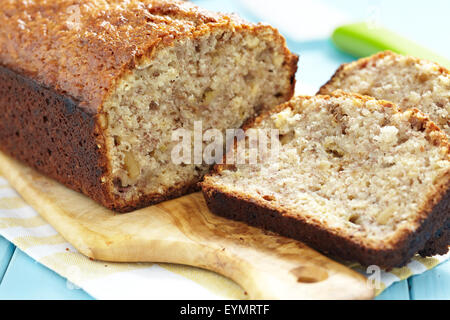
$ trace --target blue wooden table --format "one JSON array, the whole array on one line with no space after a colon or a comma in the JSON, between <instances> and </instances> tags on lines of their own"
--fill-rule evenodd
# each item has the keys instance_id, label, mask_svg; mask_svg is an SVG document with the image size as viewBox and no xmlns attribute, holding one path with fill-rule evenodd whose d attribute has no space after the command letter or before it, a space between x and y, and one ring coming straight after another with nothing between
<instances>
[{"instance_id":1,"label":"blue wooden table","mask_svg":"<svg viewBox=\"0 0 450 320\"><path fill-rule=\"evenodd\" d=\"M450 25L447 15L450 10L450 2L446 0L413 1L409 0L384 1L380 0L366 1L356 0L340 1L322 0L321 3L346 14L352 21L360 21L370 16L379 19L383 25L416 41L448 58L450 54L450 43L448 39L448 32ZM93 299L81 289L74 289L68 285L66 280L47 268L33 260L9 242L0 236L0 299ZM341 63L350 61L354 58L336 50L327 37L305 41L299 41L288 37L288 44L291 49L300 54L300 64L298 78L301 84L313 87L318 87L326 81ZM420 275L414 276L409 279L395 284L383 292L377 299L450 299L450 261ZM237 12L246 19L256 21L268 19L259 17L249 10L238 0L196 0L198 4L209 9L230 12ZM326 23L319 14L316 19L321 23ZM311 1L305 0L303 5L307 6ZM268 21L276 26L278 21ZM266 1L260 1L263 7ZM404 8L408 8L407 14ZM303 2L298 0L292 0L298 2Z\"/></svg>"}]
</instances>

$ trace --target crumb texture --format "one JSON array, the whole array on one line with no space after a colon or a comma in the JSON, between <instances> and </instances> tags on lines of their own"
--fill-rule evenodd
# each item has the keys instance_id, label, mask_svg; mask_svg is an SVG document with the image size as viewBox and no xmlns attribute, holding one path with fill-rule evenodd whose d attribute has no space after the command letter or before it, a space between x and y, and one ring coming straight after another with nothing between
<instances>
[{"instance_id":1,"label":"crumb texture","mask_svg":"<svg viewBox=\"0 0 450 320\"><path fill-rule=\"evenodd\" d=\"M435 63L389 52L385 52L380 54L351 63L342 67L326 86L322 88L320 93L327 94L337 89L372 96L378 99L384 99L398 104L402 109L417 108L429 116L446 134L450 136L450 75L449 71Z\"/></svg>"},{"instance_id":2,"label":"crumb texture","mask_svg":"<svg viewBox=\"0 0 450 320\"><path fill-rule=\"evenodd\" d=\"M276 210L283 215L303 220L370 248L393 247L401 233L414 232L429 212L424 212L431 197L435 197L437 191L448 187L450 172L449 151L445 135L439 130L426 125L426 118L415 109L400 113L392 103L340 92L332 96L298 97L274 112L258 119L254 128L279 128L281 145L278 160L254 165L219 166L218 173L207 176L203 185L243 199L252 199L252 203Z\"/></svg>"},{"instance_id":3,"label":"crumb texture","mask_svg":"<svg viewBox=\"0 0 450 320\"><path fill-rule=\"evenodd\" d=\"M161 49L151 61L139 67L122 81L115 92L105 104L107 144L112 165L111 181L115 194L127 200L137 197L141 194L165 194L168 189L180 184L194 184L200 180L210 167L206 164L195 163L191 154L191 164L177 164L171 160L171 151L180 141L172 141L172 131L184 128L193 134L195 121L201 121L203 131L213 128L225 133L227 128L239 128L245 120L255 115L256 112L272 107L287 100L291 93L291 70L286 68L286 59L283 46L271 41L274 35L270 29L263 29L255 33L224 31L211 32L193 41L179 40L175 45ZM210 141L204 141L203 151Z\"/></svg>"}]
</instances>

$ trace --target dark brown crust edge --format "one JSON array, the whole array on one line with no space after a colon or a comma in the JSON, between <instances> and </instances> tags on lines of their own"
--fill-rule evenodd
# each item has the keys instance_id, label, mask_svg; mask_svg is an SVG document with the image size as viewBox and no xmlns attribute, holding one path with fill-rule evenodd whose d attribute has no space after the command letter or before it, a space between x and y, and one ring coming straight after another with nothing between
<instances>
[{"instance_id":1,"label":"dark brown crust edge","mask_svg":"<svg viewBox=\"0 0 450 320\"><path fill-rule=\"evenodd\" d=\"M0 129L0 150L74 190L84 193L100 203L107 204L111 201L108 194L101 182L101 178L106 170L106 159L101 151L102 139L96 124L96 115L83 106L75 99L44 87L35 81L0 65L0 106L2 113L2 117Z\"/></svg>"},{"instance_id":2,"label":"dark brown crust edge","mask_svg":"<svg viewBox=\"0 0 450 320\"><path fill-rule=\"evenodd\" d=\"M418 252L424 253L425 244L434 241L433 237L440 233L439 229L449 220L450 210L450 183L447 176L447 182L439 187L434 194L430 194L426 203L419 214L416 222L418 226L415 232L404 232L394 240L395 246L374 248L365 245L356 239L339 235L319 226L307 222L301 219L290 216L288 212L278 207L273 208L255 199L245 199L231 192L224 192L213 185L209 184L207 179L202 184L203 194L209 209L216 214L231 219L245 222L253 226L260 227L303 242L325 253L350 261L356 261L363 265L377 265L386 269L404 266ZM433 143L442 143L448 147L446 137L435 124L417 109L412 109L412 119L420 129L429 132L439 132L438 136L429 142ZM264 117L290 106L292 101L279 106L255 119L244 127L245 130L260 122ZM374 98L351 93L335 92L334 96L354 96L366 101ZM391 102L379 100L386 107L394 107ZM216 166L216 174L224 165ZM445 232L438 240L445 241ZM299 97L299 99L308 99L312 97Z\"/></svg>"},{"instance_id":3,"label":"dark brown crust edge","mask_svg":"<svg viewBox=\"0 0 450 320\"><path fill-rule=\"evenodd\" d=\"M450 192L449 190L423 222L416 232L410 234L400 240L395 248L377 249L362 246L351 239L333 233L325 229L295 218L277 210L262 206L256 202L244 199L221 191L209 185L203 185L203 192L208 208L214 213L223 217L248 223L253 226L263 228L294 239L301 241L322 252L349 261L356 261L365 266L376 265L386 269L403 266L408 263L411 259L430 237L434 233L437 223L443 223L450 208Z\"/></svg>"},{"instance_id":4,"label":"dark brown crust edge","mask_svg":"<svg viewBox=\"0 0 450 320\"><path fill-rule=\"evenodd\" d=\"M440 229L435 233L433 237L426 242L423 249L419 251L419 254L424 257L427 257L437 255L442 255L446 254L449 250L450 238L450 221L448 218L445 222L444 227Z\"/></svg>"}]
</instances>

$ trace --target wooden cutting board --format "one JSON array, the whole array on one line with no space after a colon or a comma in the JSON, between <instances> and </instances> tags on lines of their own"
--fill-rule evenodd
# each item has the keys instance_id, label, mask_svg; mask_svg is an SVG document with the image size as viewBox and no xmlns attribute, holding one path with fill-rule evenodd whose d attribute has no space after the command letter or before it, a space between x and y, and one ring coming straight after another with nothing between
<instances>
[{"instance_id":1,"label":"wooden cutting board","mask_svg":"<svg viewBox=\"0 0 450 320\"><path fill-rule=\"evenodd\" d=\"M244 288L251 299L373 299L374 292L367 284L366 278L354 271L328 258L300 242L213 215L208 210L200 192L126 214L118 214L103 207L83 195L73 191L0 153L0 168L3 175L25 200L69 242L83 254L93 259L117 262L164 262L190 265L214 271L232 279Z\"/></svg>"}]
</instances>

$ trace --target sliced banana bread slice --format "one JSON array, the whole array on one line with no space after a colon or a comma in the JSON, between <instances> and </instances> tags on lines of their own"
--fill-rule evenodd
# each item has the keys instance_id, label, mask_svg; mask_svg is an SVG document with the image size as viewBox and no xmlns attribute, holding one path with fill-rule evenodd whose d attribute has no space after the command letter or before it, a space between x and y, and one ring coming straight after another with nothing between
<instances>
[{"instance_id":1,"label":"sliced banana bread slice","mask_svg":"<svg viewBox=\"0 0 450 320\"><path fill-rule=\"evenodd\" d=\"M392 103L354 94L336 92L330 96L298 97L257 118L245 129L279 129L280 145L277 159L253 164L218 165L215 172L207 176L202 184L203 193L210 210L219 215L268 229L304 242L319 250L344 259L387 268L404 265L420 249L450 215L450 153L446 135L417 108L402 112ZM257 144L249 143L245 153L246 160Z\"/></svg>"},{"instance_id":2,"label":"sliced banana bread slice","mask_svg":"<svg viewBox=\"0 0 450 320\"><path fill-rule=\"evenodd\" d=\"M363 59L341 66L329 82L320 89L319 94L328 94L338 89L372 96L378 99L385 99L397 103L401 109L417 108L427 114L446 134L450 136L450 71L435 63L409 56L400 55L389 51L385 51ZM419 253L425 256L447 253L450 243L450 220L445 222L443 226Z\"/></svg>"}]
</instances>

